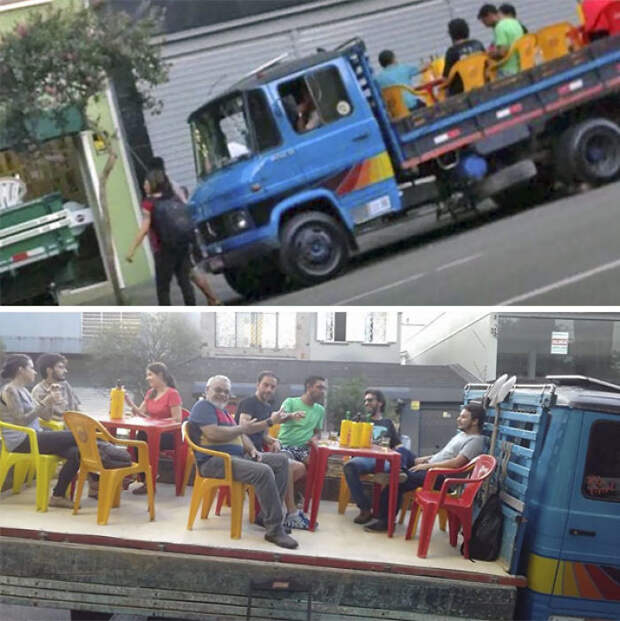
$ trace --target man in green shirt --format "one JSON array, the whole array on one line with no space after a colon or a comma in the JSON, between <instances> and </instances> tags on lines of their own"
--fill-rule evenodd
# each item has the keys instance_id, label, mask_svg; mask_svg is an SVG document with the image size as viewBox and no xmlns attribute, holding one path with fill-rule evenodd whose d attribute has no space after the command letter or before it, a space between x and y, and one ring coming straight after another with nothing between
<instances>
[{"instance_id":1,"label":"man in green shirt","mask_svg":"<svg viewBox=\"0 0 620 621\"><path fill-rule=\"evenodd\" d=\"M327 387L325 378L318 376L310 376L305 381L305 393L300 397L289 397L282 403L281 410L288 413L294 413L300 411L306 413L301 419L290 418L282 422L278 438L282 446L282 450L288 452L293 459L307 464L310 450L309 441L322 430L325 414L325 409L320 403L324 401Z\"/></svg>"},{"instance_id":2,"label":"man in green shirt","mask_svg":"<svg viewBox=\"0 0 620 621\"><path fill-rule=\"evenodd\" d=\"M517 19L504 16L493 4L484 4L481 8L478 14L478 18L486 27L493 28L494 32L494 42L488 53L491 58L495 60L501 60L506 56L514 43L525 34L523 28ZM520 70L520 62L518 54L513 54L499 70L498 74L502 77L517 74Z\"/></svg>"}]
</instances>

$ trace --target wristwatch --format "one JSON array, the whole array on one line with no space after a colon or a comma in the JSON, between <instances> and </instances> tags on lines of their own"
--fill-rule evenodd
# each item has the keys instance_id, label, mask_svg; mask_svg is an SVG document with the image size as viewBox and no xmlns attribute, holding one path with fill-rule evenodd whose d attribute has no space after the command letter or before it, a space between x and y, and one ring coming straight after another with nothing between
<instances>
[{"instance_id":1,"label":"wristwatch","mask_svg":"<svg viewBox=\"0 0 620 621\"><path fill-rule=\"evenodd\" d=\"M267 420L267 427L272 427L274 423L272 418L270 416Z\"/></svg>"}]
</instances>

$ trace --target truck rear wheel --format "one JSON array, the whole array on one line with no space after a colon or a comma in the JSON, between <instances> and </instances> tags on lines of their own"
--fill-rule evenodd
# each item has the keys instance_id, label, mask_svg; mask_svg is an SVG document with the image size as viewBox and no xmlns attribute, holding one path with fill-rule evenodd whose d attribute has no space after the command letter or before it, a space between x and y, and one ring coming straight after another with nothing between
<instances>
[{"instance_id":1,"label":"truck rear wheel","mask_svg":"<svg viewBox=\"0 0 620 621\"><path fill-rule=\"evenodd\" d=\"M228 285L246 299L255 299L279 293L285 289L287 278L279 269L277 262L262 258L249 261L246 266L224 270L223 275Z\"/></svg>"},{"instance_id":2,"label":"truck rear wheel","mask_svg":"<svg viewBox=\"0 0 620 621\"><path fill-rule=\"evenodd\" d=\"M620 129L618 125L607 119L601 118L587 120L568 130L560 139L556 153L556 163L559 176L566 182L582 181L594 184L601 184L614 180L620 173Z\"/></svg>"},{"instance_id":3,"label":"truck rear wheel","mask_svg":"<svg viewBox=\"0 0 620 621\"><path fill-rule=\"evenodd\" d=\"M281 235L282 241L280 255L282 268L290 275L293 280L306 285L314 284L330 279L340 271L348 261L349 255L349 248L345 231L339 222L327 214L317 211L310 211L294 216L285 226Z\"/></svg>"}]
</instances>

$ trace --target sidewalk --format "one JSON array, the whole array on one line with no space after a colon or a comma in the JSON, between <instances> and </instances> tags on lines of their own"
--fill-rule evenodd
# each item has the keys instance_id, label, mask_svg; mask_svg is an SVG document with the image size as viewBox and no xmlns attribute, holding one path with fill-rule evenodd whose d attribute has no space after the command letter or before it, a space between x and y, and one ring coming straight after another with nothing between
<instances>
[{"instance_id":1,"label":"sidewalk","mask_svg":"<svg viewBox=\"0 0 620 621\"><path fill-rule=\"evenodd\" d=\"M153 282L145 282L138 285L126 288L125 290L129 306L157 306L157 300L154 279ZM217 297L221 300L223 304L243 304L243 299L234 291L229 287L221 275L209 275L209 281ZM88 306L117 306L116 301L112 293L93 299L89 302ZM171 285L171 301L173 306L183 306L183 299L179 288L174 278ZM194 287L196 298L196 302L198 306L207 306L206 298L203 293Z\"/></svg>"}]
</instances>

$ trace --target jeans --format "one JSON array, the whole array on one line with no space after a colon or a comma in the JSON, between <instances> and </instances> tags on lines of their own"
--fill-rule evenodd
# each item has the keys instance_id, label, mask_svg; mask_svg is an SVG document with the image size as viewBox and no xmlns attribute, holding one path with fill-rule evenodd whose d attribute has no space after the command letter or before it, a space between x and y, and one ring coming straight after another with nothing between
<instances>
[{"instance_id":1,"label":"jeans","mask_svg":"<svg viewBox=\"0 0 620 621\"><path fill-rule=\"evenodd\" d=\"M156 284L158 304L162 306L167 306L171 305L170 296L170 286L173 274L175 275L183 296L185 305L196 305L195 295L190 278L191 263L189 247L185 247L180 249L174 249L162 247L154 254L156 273Z\"/></svg>"},{"instance_id":2,"label":"jeans","mask_svg":"<svg viewBox=\"0 0 620 621\"><path fill-rule=\"evenodd\" d=\"M264 525L268 534L275 535L280 535L284 533L282 525L283 518L282 501L288 485L288 457L282 453L262 453L262 462L256 462L247 457L231 456L233 480L253 485L260 505ZM202 476L212 478L224 478L224 462L222 458L212 457L200 465L199 469Z\"/></svg>"},{"instance_id":3,"label":"jeans","mask_svg":"<svg viewBox=\"0 0 620 621\"><path fill-rule=\"evenodd\" d=\"M350 490L351 496L356 503L360 510L367 511L371 510L371 503L365 495L361 479L361 475L375 473L376 460L372 458L360 457L356 457L347 462L343 467L344 475ZM403 446L394 449L401 454L401 469L406 470L413 464L415 457L410 451ZM390 472L390 462L384 461L384 472Z\"/></svg>"},{"instance_id":4,"label":"jeans","mask_svg":"<svg viewBox=\"0 0 620 621\"><path fill-rule=\"evenodd\" d=\"M53 490L53 496L64 496L68 486L76 475L79 469L80 461L80 455L74 438L72 432L68 431L47 431L43 432L37 432L37 441L40 454L57 455L67 460L63 465L59 473L58 481ZM31 450L28 436L22 442L14 451L20 453L27 453Z\"/></svg>"}]
</instances>

